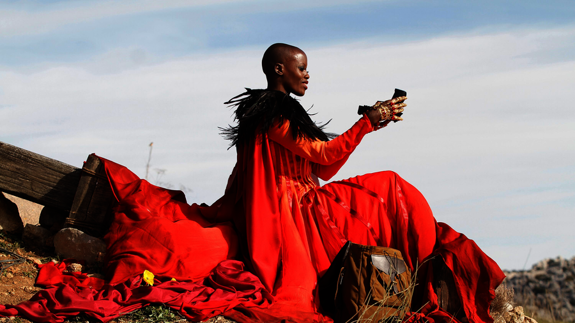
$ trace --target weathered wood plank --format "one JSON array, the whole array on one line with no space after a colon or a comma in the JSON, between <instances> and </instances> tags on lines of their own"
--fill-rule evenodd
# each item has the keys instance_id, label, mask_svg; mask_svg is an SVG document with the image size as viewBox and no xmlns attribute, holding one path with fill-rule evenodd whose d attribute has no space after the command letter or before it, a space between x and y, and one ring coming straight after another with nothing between
<instances>
[{"instance_id":1,"label":"weathered wood plank","mask_svg":"<svg viewBox=\"0 0 575 323\"><path fill-rule=\"evenodd\" d=\"M20 148L6 143L0 142L0 190L11 194L40 204L57 208L65 211L69 211L72 205L80 177L81 173L80 169L64 163Z\"/></svg>"},{"instance_id":2,"label":"weathered wood plank","mask_svg":"<svg viewBox=\"0 0 575 323\"><path fill-rule=\"evenodd\" d=\"M66 220L66 225L74 227L94 236L102 236L107 230L112 218L112 205L115 201L109 182L104 171L103 165L98 157L93 154L90 154L82 169L82 175L80 179L73 204L69 216Z\"/></svg>"}]
</instances>

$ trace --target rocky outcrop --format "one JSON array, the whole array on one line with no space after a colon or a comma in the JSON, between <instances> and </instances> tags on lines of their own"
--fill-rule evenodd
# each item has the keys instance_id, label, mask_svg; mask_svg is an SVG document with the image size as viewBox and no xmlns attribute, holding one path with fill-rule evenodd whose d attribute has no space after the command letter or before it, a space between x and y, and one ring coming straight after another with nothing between
<instances>
[{"instance_id":1,"label":"rocky outcrop","mask_svg":"<svg viewBox=\"0 0 575 323\"><path fill-rule=\"evenodd\" d=\"M531 270L506 272L507 278L503 282L514 289L514 303L523 306L525 312L536 319L542 319L554 322L554 321L575 322L575 257L568 260L561 257L551 259L546 259L539 262L533 266Z\"/></svg>"}]
</instances>

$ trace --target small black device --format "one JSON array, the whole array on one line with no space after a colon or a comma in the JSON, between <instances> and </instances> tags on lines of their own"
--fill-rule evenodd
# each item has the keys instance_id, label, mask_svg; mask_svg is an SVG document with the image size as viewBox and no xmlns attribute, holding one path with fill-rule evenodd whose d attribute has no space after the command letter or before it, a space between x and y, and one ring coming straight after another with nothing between
<instances>
[{"instance_id":1,"label":"small black device","mask_svg":"<svg viewBox=\"0 0 575 323\"><path fill-rule=\"evenodd\" d=\"M392 99L395 98L404 96L408 96L407 95L406 91L399 89L396 88L394 93ZM371 108L371 106L361 105L358 109L358 114L361 115L363 114ZM396 115L399 116L400 116L404 113L400 113ZM397 120L393 121L396 122L397 122Z\"/></svg>"},{"instance_id":2,"label":"small black device","mask_svg":"<svg viewBox=\"0 0 575 323\"><path fill-rule=\"evenodd\" d=\"M394 94L392 98L393 99L398 97L407 96L407 95L406 91L399 89L396 88Z\"/></svg>"},{"instance_id":3,"label":"small black device","mask_svg":"<svg viewBox=\"0 0 575 323\"><path fill-rule=\"evenodd\" d=\"M392 99L395 98L404 96L408 96L407 95L406 91L399 89L396 88L393 96ZM396 116L401 117L403 114L403 112L396 114ZM399 120L394 120L394 122L397 122ZM397 102L400 103L402 102Z\"/></svg>"}]
</instances>

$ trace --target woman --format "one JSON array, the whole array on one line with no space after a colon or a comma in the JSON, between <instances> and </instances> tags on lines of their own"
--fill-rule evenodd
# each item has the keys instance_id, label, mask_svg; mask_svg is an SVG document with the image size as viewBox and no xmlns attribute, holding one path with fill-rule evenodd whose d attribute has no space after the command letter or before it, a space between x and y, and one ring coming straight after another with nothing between
<instances>
[{"instance_id":1,"label":"woman","mask_svg":"<svg viewBox=\"0 0 575 323\"><path fill-rule=\"evenodd\" d=\"M379 108L368 110L356 124L343 134L329 141L326 133L312 121L305 110L290 94L303 96L308 87L307 56L299 48L284 44L273 44L264 54L262 66L268 82L267 90L251 90L227 102L236 106L237 126L228 128L224 132L237 148L238 159L225 196L214 205L219 208L217 219L232 219L238 232L245 262L275 297L275 302L310 312L317 311L317 299L314 295L317 279L329 266L331 261L347 240L360 244L386 246L400 250L412 270L436 250L454 270L456 282L461 290L466 317L472 321L490 321L487 309L495 288L503 278L501 271L493 261L483 254L476 245L444 224L437 224L427 203L419 191L392 172L382 172L360 176L320 187L315 176L327 181L339 170L365 135L386 126L389 122L402 120L397 114L403 112L405 96L380 103ZM425 286L421 298L430 302L424 310L430 313L439 311L431 286ZM487 279L470 283L464 280L486 274ZM453 263L454 259L464 259L460 252L477 259ZM481 268L491 268L489 273L476 268L478 263Z\"/></svg>"},{"instance_id":2,"label":"woman","mask_svg":"<svg viewBox=\"0 0 575 323\"><path fill-rule=\"evenodd\" d=\"M105 321L150 303L164 303L195 320L202 320L221 313L238 321L292 321L324 321L316 294L317 281L346 241L369 245L378 245L399 249L411 270L431 256L440 256L452 273L466 317L470 322L492 322L487 311L495 289L504 277L499 267L470 240L443 224L436 222L427 203L419 191L392 172L379 172L319 186L317 176L327 181L336 174L365 135L386 126L389 122L403 120L398 116L406 105L403 97L383 102L366 113L345 133L332 139L312 121L306 111L290 94L303 96L308 87L307 56L298 48L284 44L273 44L264 54L262 66L268 82L267 90L249 90L227 102L236 106L237 125L223 131L237 148L237 162L223 197L211 206L187 205L182 193L156 187L140 179L124 167L102 158L108 177L119 204L115 211L115 218L105 239L108 245L106 270L109 284L101 288L94 288L93 280L67 279L60 273L64 268L48 264L40 273L38 283L51 286L26 304L0 309L0 315L25 315L36 320L56 321L67 315L84 312ZM453 321L449 314L440 309L431 283L433 272L424 268L419 271L420 296L412 303L415 311L422 305L421 314L429 321ZM152 287L140 287L141 275L146 269L160 277Z\"/></svg>"},{"instance_id":3,"label":"woman","mask_svg":"<svg viewBox=\"0 0 575 323\"><path fill-rule=\"evenodd\" d=\"M384 242L375 240L365 224L353 217L344 215L335 207L336 214L327 211L330 223L322 223L323 215L317 213L316 204L331 208L325 193L333 184L320 189L315 176L327 181L336 173L366 134L385 125L392 120L402 120L393 114L402 112L406 104L393 104L406 100L404 97L384 102L385 106L393 111L388 120L376 109L369 110L350 130L328 142L328 135L312 121L305 110L290 94L303 96L308 86L307 58L304 52L297 48L286 44L273 44L264 54L262 66L268 82L267 90L251 90L227 102L236 106L237 126L228 128L224 132L237 148L238 158L226 195L218 205L235 205L234 212L224 207L219 212L219 219L226 218L225 212L231 215L241 238L243 252L251 267L269 290L274 290L277 298L285 298L307 306L309 310L314 309L310 303L318 276L329 267L330 261L348 239L358 243L375 244ZM373 174L354 181L386 181L390 174ZM324 231L335 221L340 223L339 228L346 228L347 232ZM427 249L421 259L430 253L434 243L434 237L431 233ZM423 221L431 231L435 230L432 216ZM364 196L353 196L364 200L367 207L371 207L372 201ZM354 194L353 189L347 185L350 194ZM376 225L375 229L389 227ZM369 222L379 221L370 217ZM342 189L334 186L333 190ZM363 216L377 215L372 213Z\"/></svg>"}]
</instances>

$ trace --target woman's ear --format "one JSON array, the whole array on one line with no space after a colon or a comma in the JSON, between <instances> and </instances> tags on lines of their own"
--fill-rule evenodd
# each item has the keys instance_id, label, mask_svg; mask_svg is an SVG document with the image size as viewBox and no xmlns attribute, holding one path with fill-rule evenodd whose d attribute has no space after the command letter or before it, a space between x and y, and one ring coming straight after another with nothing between
<instances>
[{"instance_id":1,"label":"woman's ear","mask_svg":"<svg viewBox=\"0 0 575 323\"><path fill-rule=\"evenodd\" d=\"M284 68L283 64L279 63L276 63L274 67L274 70L277 75L283 75L284 73L283 68Z\"/></svg>"}]
</instances>

